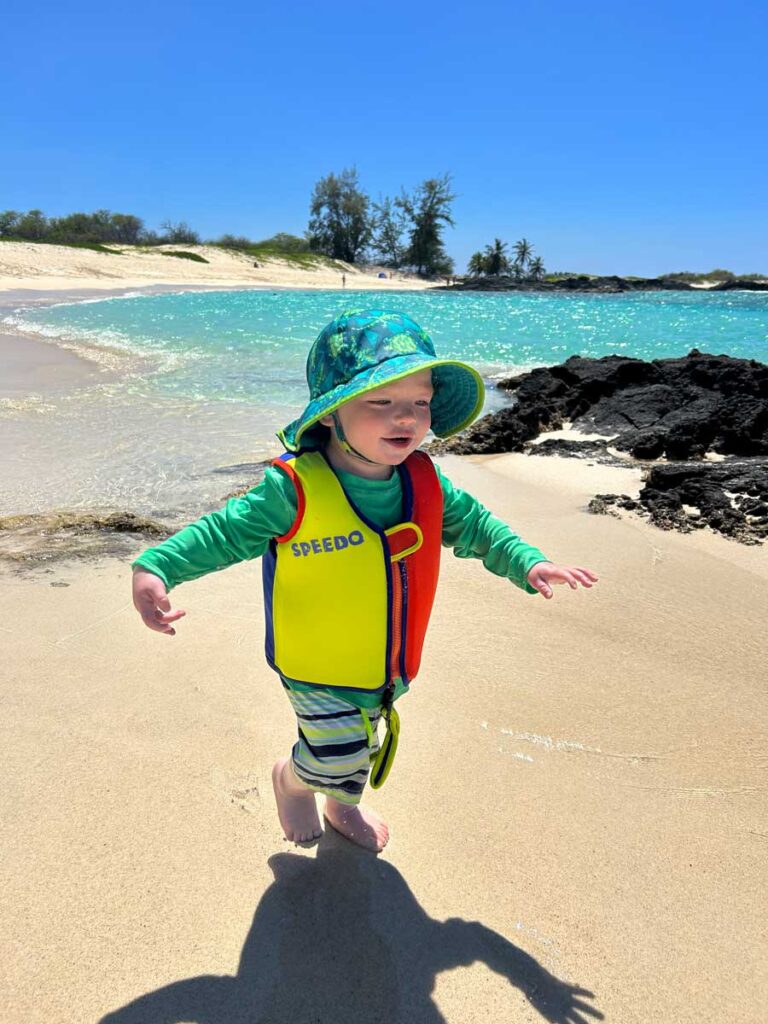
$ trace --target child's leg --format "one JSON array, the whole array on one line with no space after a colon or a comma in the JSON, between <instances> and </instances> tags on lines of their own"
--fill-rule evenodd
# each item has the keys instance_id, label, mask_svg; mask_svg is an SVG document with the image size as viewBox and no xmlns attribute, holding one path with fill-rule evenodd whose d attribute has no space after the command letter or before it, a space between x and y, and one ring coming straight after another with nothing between
<instances>
[{"instance_id":1,"label":"child's leg","mask_svg":"<svg viewBox=\"0 0 768 1024\"><path fill-rule=\"evenodd\" d=\"M379 816L358 806L370 769L370 761L377 751L376 726L379 716L377 711L367 711L369 727L358 709L328 691L315 690L308 693L292 691L286 687L287 694L297 716L299 738L293 749L290 766L294 784L306 786L304 793L320 793L326 796L325 817L332 826L347 838L361 846L376 851L381 850L388 840L388 828ZM288 836L288 831L281 815L281 822Z\"/></svg>"},{"instance_id":2,"label":"child's leg","mask_svg":"<svg viewBox=\"0 0 768 1024\"><path fill-rule=\"evenodd\" d=\"M296 778L290 758L282 758L274 765L272 775L273 783L280 822L287 839L297 842L311 841L322 834L314 792Z\"/></svg>"}]
</instances>

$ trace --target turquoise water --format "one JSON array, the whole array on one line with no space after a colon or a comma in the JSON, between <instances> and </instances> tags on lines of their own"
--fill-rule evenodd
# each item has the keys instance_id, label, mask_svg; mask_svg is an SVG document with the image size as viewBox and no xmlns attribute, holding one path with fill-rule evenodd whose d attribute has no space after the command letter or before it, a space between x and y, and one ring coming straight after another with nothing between
<instances>
[{"instance_id":1,"label":"turquoise water","mask_svg":"<svg viewBox=\"0 0 768 1024\"><path fill-rule=\"evenodd\" d=\"M11 319L16 325L71 342L110 346L151 358L155 386L164 393L186 398L253 402L274 401L278 389L286 405L301 404L305 394L304 363L309 345L320 329L345 307L378 307L406 310L431 333L439 354L468 360L487 376L560 362L572 354L596 357L614 353L649 359L687 354L690 348L768 360L768 293L639 293L632 295L578 295L435 293L348 293L313 291L229 291L141 296L56 306L17 313Z\"/></svg>"},{"instance_id":2,"label":"turquoise water","mask_svg":"<svg viewBox=\"0 0 768 1024\"><path fill-rule=\"evenodd\" d=\"M36 333L100 359L106 370L69 393L31 395L19 403L0 400L4 444L0 446L0 514L43 511L54 507L123 509L178 522L220 505L227 493L252 485L259 471L255 463L281 453L274 434L303 408L307 393L303 370L308 349L319 329L345 308L405 309L432 334L439 355L469 360L489 379L540 365L558 363L575 353L595 357L615 353L647 359L683 355L692 348L768 361L768 293L640 293L632 295L579 295L286 291L210 291L178 294L143 295L14 310L0 317L0 327ZM506 398L490 387L487 408L495 408Z\"/></svg>"}]
</instances>

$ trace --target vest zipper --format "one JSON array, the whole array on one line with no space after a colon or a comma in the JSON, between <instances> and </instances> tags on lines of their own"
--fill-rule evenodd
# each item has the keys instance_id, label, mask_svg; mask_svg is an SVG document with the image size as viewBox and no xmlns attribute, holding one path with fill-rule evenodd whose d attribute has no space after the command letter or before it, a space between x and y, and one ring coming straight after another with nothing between
<instances>
[{"instance_id":1,"label":"vest zipper","mask_svg":"<svg viewBox=\"0 0 768 1024\"><path fill-rule=\"evenodd\" d=\"M400 621L400 650L399 654L400 666L400 676L406 686L409 681L406 674L406 632L408 600L408 587L407 572L405 563L405 559L397 563L400 574L402 599Z\"/></svg>"},{"instance_id":2,"label":"vest zipper","mask_svg":"<svg viewBox=\"0 0 768 1024\"><path fill-rule=\"evenodd\" d=\"M399 567L399 562L392 566L392 620L391 624L392 634L389 669L390 682L400 673L401 661L400 657L402 644L402 578L400 573L396 571L395 566Z\"/></svg>"},{"instance_id":3,"label":"vest zipper","mask_svg":"<svg viewBox=\"0 0 768 1024\"><path fill-rule=\"evenodd\" d=\"M392 605L392 643L389 670L391 679L398 675L407 686L408 682L406 674L406 634L408 590L407 570L403 560L398 562L393 566L392 577L393 600Z\"/></svg>"}]
</instances>

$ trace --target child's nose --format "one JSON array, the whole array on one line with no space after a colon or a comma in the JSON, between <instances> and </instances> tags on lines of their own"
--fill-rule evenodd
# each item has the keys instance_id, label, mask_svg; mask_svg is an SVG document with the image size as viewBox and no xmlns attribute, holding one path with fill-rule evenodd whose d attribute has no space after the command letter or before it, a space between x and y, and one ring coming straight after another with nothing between
<instances>
[{"instance_id":1,"label":"child's nose","mask_svg":"<svg viewBox=\"0 0 768 1024\"><path fill-rule=\"evenodd\" d=\"M415 409L409 405L405 405L399 407L396 411L396 418L400 421L408 422L409 421L415 420Z\"/></svg>"}]
</instances>

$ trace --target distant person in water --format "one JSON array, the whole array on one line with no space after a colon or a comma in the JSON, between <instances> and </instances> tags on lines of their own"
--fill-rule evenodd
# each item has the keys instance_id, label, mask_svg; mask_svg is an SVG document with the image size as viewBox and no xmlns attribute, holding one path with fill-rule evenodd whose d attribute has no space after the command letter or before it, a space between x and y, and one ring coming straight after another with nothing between
<instances>
[{"instance_id":1,"label":"distant person in water","mask_svg":"<svg viewBox=\"0 0 768 1024\"><path fill-rule=\"evenodd\" d=\"M345 287L346 287L346 277L345 273L342 273L342 286Z\"/></svg>"},{"instance_id":2,"label":"distant person in water","mask_svg":"<svg viewBox=\"0 0 768 1024\"><path fill-rule=\"evenodd\" d=\"M591 587L598 579L588 568L557 566L491 514L471 495L455 487L419 447L430 429L445 438L467 427L482 409L484 388L478 372L462 362L437 358L430 338L412 319L401 313L356 310L343 313L322 331L309 352L307 367L310 401L301 415L278 434L287 452L272 463L258 486L144 553L133 564L133 601L147 628L172 636L184 610L172 610L167 591L180 584L247 559L263 557L267 660L278 675L297 718L298 738L290 754L273 765L273 783L280 823L288 840L309 842L322 834L315 796L325 796L324 819L350 841L377 852L388 842L388 827L376 813L359 805L367 782L377 789L387 777L397 748L400 721L395 705L416 677L438 578L441 545L453 548L456 556L479 558L490 572L506 578L528 593L552 598L554 584ZM377 734L382 717L387 728L381 745Z\"/></svg>"}]
</instances>

